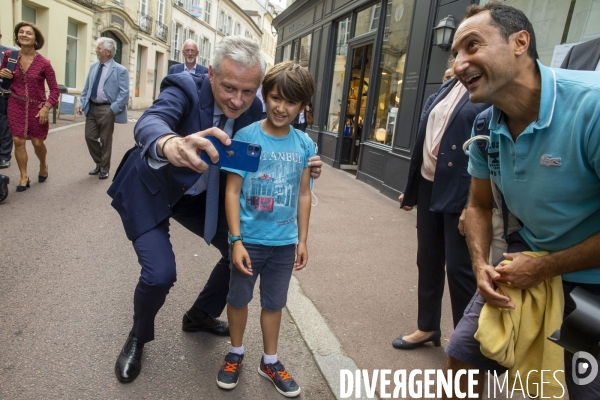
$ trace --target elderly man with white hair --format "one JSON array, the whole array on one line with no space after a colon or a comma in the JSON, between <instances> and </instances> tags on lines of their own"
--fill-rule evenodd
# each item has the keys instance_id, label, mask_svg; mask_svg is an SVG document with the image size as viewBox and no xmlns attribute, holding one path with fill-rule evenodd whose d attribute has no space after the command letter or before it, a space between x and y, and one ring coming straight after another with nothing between
<instances>
[{"instance_id":1,"label":"elderly man with white hair","mask_svg":"<svg viewBox=\"0 0 600 400\"><path fill-rule=\"evenodd\" d=\"M127 123L127 106L129 95L129 79L128 70L113 59L116 49L116 42L109 38L102 37L97 40L96 51L98 61L91 66L85 85L80 98L80 106L77 111L79 115L86 114L85 137L89 152L95 163L95 168L89 172L89 175L98 175L100 179L107 179L109 174L114 123Z\"/></svg>"},{"instance_id":2,"label":"elderly man with white hair","mask_svg":"<svg viewBox=\"0 0 600 400\"><path fill-rule=\"evenodd\" d=\"M184 72L186 72L198 75L208 73L208 68L204 66L197 63L197 58L199 54L198 46L196 42L192 39L188 39L183 43L182 53L186 63L176 64L170 67L168 73L169 75Z\"/></svg>"}]
</instances>

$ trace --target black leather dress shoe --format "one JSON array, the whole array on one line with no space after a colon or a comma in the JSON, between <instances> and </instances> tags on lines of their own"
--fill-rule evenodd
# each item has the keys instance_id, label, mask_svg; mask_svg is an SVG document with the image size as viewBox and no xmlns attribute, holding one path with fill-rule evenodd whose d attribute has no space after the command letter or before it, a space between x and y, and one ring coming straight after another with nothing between
<instances>
[{"instance_id":1,"label":"black leather dress shoe","mask_svg":"<svg viewBox=\"0 0 600 400\"><path fill-rule=\"evenodd\" d=\"M143 349L143 344L140 344L132 332L131 331L118 357L115 366L115 373L119 381L123 383L128 383L133 381L139 374L141 370L141 360Z\"/></svg>"},{"instance_id":2,"label":"black leather dress shoe","mask_svg":"<svg viewBox=\"0 0 600 400\"><path fill-rule=\"evenodd\" d=\"M0 160L0 169L11 167L9 166L11 165L9 160Z\"/></svg>"},{"instance_id":3,"label":"black leather dress shoe","mask_svg":"<svg viewBox=\"0 0 600 400\"><path fill-rule=\"evenodd\" d=\"M8 195L8 185L10 181L9 177L4 175L0 175L0 202L4 201Z\"/></svg>"},{"instance_id":4,"label":"black leather dress shoe","mask_svg":"<svg viewBox=\"0 0 600 400\"><path fill-rule=\"evenodd\" d=\"M193 308L184 314L182 322L182 330L185 332L194 332L205 331L220 336L229 336L229 330L228 323L213 317L204 311Z\"/></svg>"},{"instance_id":5,"label":"black leather dress shoe","mask_svg":"<svg viewBox=\"0 0 600 400\"><path fill-rule=\"evenodd\" d=\"M97 167L89 172L89 175L98 175L100 172L100 168L98 165Z\"/></svg>"},{"instance_id":6,"label":"black leather dress shoe","mask_svg":"<svg viewBox=\"0 0 600 400\"><path fill-rule=\"evenodd\" d=\"M99 175L99 179L107 179L109 177L109 173L107 172L100 172Z\"/></svg>"},{"instance_id":7,"label":"black leather dress shoe","mask_svg":"<svg viewBox=\"0 0 600 400\"><path fill-rule=\"evenodd\" d=\"M409 342L404 340L402 335L395 339L392 344L394 348L399 349L406 350L410 350L415 349L430 341L437 347L441 346L441 331L435 331L427 338L421 341L417 342Z\"/></svg>"}]
</instances>

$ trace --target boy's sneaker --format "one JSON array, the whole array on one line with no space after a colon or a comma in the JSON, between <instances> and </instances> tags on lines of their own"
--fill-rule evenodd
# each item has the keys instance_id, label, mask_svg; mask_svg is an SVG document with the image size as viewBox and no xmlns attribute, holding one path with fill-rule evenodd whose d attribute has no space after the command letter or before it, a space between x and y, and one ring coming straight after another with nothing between
<instances>
[{"instance_id":1,"label":"boy's sneaker","mask_svg":"<svg viewBox=\"0 0 600 400\"><path fill-rule=\"evenodd\" d=\"M242 365L244 354L240 355L233 353L229 352L225 357L223 364L218 373L217 380L217 385L224 389L231 389L235 388L239 380L239 376Z\"/></svg>"},{"instance_id":2,"label":"boy's sneaker","mask_svg":"<svg viewBox=\"0 0 600 400\"><path fill-rule=\"evenodd\" d=\"M295 397L300 394L301 390L295 381L287 372L282 363L278 361L272 364L265 364L263 359L261 357L261 362L258 370L259 374L271 380L278 392L287 397Z\"/></svg>"}]
</instances>

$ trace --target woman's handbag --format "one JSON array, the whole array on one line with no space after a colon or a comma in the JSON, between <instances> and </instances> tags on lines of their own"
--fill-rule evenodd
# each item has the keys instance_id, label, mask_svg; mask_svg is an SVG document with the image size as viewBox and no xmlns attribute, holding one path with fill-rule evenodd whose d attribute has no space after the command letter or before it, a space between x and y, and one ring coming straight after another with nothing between
<instances>
[{"instance_id":1,"label":"woman's handbag","mask_svg":"<svg viewBox=\"0 0 600 400\"><path fill-rule=\"evenodd\" d=\"M305 112L305 117L307 125L312 125L314 122L314 118L313 114L312 109L306 109Z\"/></svg>"}]
</instances>

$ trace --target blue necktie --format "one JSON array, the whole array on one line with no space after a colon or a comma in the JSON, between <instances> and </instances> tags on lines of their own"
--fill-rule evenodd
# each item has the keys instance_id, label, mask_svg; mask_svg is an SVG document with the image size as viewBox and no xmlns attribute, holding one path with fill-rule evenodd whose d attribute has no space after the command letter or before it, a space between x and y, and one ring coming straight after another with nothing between
<instances>
[{"instance_id":1,"label":"blue necktie","mask_svg":"<svg viewBox=\"0 0 600 400\"><path fill-rule=\"evenodd\" d=\"M102 69L104 66L104 64L100 63L98 69L98 71L96 75L95 80L93 84L91 92L90 99L96 99L97 97L97 92L99 84L100 79L102 74Z\"/></svg>"},{"instance_id":2,"label":"blue necktie","mask_svg":"<svg viewBox=\"0 0 600 400\"><path fill-rule=\"evenodd\" d=\"M219 186L220 168L211 164L208 171L208 179L206 193L206 207L205 212L204 239L208 245L210 244L216 233L217 227L219 203L218 205L219 197ZM223 131L226 122L228 118L223 113L220 117L217 127Z\"/></svg>"}]
</instances>

